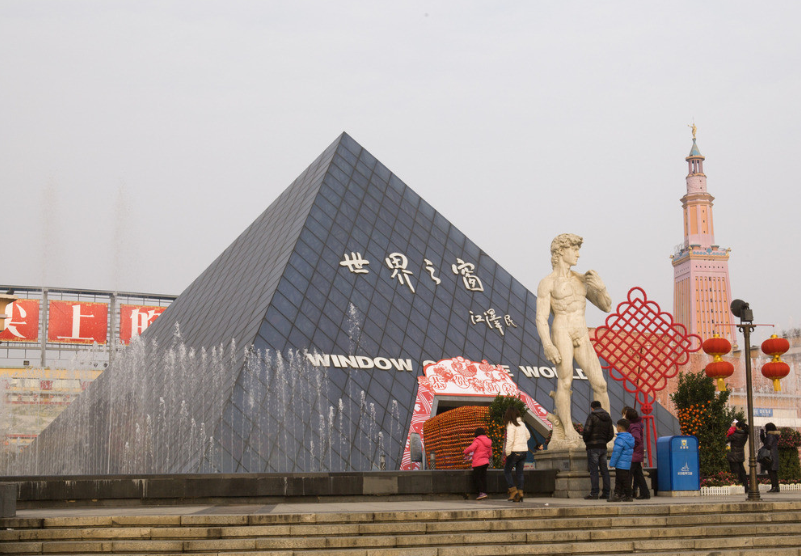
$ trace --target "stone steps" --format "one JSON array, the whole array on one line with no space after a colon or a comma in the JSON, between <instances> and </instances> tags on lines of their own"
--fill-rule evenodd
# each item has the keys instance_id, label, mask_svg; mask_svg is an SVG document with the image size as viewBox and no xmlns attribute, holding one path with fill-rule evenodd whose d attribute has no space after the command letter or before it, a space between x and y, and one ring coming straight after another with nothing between
<instances>
[{"instance_id":1,"label":"stone steps","mask_svg":"<svg viewBox=\"0 0 801 556\"><path fill-rule=\"evenodd\" d=\"M265 554L285 556L307 554L318 556L488 556L502 554L684 554L713 553L722 555L757 554L801 556L801 502L743 503L664 505L603 505L551 508L539 507L451 511L351 513L91 517L75 517L36 519L14 518L0 520L0 554L84 554L117 553L132 556L138 554L223 554L227 556Z\"/></svg>"},{"instance_id":2,"label":"stone steps","mask_svg":"<svg viewBox=\"0 0 801 556\"><path fill-rule=\"evenodd\" d=\"M417 537L424 534L427 538L451 535L516 535L527 534L541 541L564 541L567 534L573 539L660 538L686 535L688 527L694 527L694 536L727 536L757 535L766 531L776 534L801 534L801 516L761 514L762 521L742 519L749 516L735 516L725 524L693 516L670 518L633 517L624 525L603 517L588 525L585 520L511 519L494 521L379 524L265 526L233 527L171 527L145 528L141 527L20 529L0 531L0 542L58 542L81 541L120 542L144 540L181 542L186 541L259 539L265 545L279 543L286 539L307 539L310 545L330 536L371 538L377 536Z\"/></svg>"}]
</instances>

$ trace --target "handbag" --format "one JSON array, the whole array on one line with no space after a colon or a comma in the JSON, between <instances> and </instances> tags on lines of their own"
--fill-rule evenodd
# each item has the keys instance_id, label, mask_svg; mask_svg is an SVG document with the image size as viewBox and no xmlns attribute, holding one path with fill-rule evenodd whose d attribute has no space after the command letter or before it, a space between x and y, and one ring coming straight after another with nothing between
<instances>
[{"instance_id":1,"label":"handbag","mask_svg":"<svg viewBox=\"0 0 801 556\"><path fill-rule=\"evenodd\" d=\"M764 446L759 449L757 454L757 458L756 458L758 462L766 467L772 465L772 459L771 450Z\"/></svg>"}]
</instances>

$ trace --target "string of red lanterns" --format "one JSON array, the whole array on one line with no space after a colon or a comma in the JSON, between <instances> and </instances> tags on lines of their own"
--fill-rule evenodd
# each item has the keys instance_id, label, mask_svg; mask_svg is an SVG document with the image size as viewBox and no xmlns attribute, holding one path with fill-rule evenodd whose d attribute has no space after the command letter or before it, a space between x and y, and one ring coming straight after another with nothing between
<instances>
[{"instance_id":1,"label":"string of red lanterns","mask_svg":"<svg viewBox=\"0 0 801 556\"><path fill-rule=\"evenodd\" d=\"M717 387L718 391L725 391L726 388L724 379L730 377L734 371L733 363L722 360L722 356L728 354L731 350L731 343L725 338L720 337L718 334L714 334L712 338L705 340L702 345L703 351L709 355L713 355L713 361L707 364L705 370L706 375L711 378L717 379Z\"/></svg>"},{"instance_id":2,"label":"string of red lanterns","mask_svg":"<svg viewBox=\"0 0 801 556\"><path fill-rule=\"evenodd\" d=\"M709 355L713 355L713 361L706 365L705 372L707 376L717 380L717 391L726 391L725 379L731 376L734 371L733 363L723 360L722 356L728 354L731 350L731 342L715 333L712 338L705 340L702 345L703 351ZM761 348L762 352L772 357L772 360L764 365L761 370L763 376L773 381L774 392L781 391L780 379L784 378L790 373L790 366L785 362L781 360L781 355L787 352L790 348L789 341L785 338L781 338L774 334L762 343Z\"/></svg>"},{"instance_id":3,"label":"string of red lanterns","mask_svg":"<svg viewBox=\"0 0 801 556\"><path fill-rule=\"evenodd\" d=\"M773 359L762 367L761 372L767 378L773 380L774 391L781 392L780 379L785 377L790 373L790 368L788 364L781 360L781 355L788 351L790 347L789 342L786 338L780 338L775 334L761 344L761 349L766 355L770 355Z\"/></svg>"}]
</instances>

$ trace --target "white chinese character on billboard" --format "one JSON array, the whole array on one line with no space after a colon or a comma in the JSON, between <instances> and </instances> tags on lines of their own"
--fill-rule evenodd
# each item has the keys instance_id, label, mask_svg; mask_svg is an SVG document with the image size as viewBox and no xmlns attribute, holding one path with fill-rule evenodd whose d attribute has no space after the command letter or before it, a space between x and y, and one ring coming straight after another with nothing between
<instances>
[{"instance_id":1,"label":"white chinese character on billboard","mask_svg":"<svg viewBox=\"0 0 801 556\"><path fill-rule=\"evenodd\" d=\"M0 334L0 341L11 342L32 342L38 340L39 320L39 300L19 299L6 306L6 316L7 316L5 329Z\"/></svg>"},{"instance_id":2,"label":"white chinese character on billboard","mask_svg":"<svg viewBox=\"0 0 801 556\"><path fill-rule=\"evenodd\" d=\"M339 263L342 266L348 267L351 273L364 274L369 273L368 269L364 268L364 266L369 264L369 261L363 258L360 252L355 253L351 251L350 258L346 252L344 255L344 260Z\"/></svg>"},{"instance_id":3,"label":"white chinese character on billboard","mask_svg":"<svg viewBox=\"0 0 801 556\"><path fill-rule=\"evenodd\" d=\"M120 313L119 336L122 343L128 344L133 337L140 335L155 321L158 316L162 314L166 307L129 305L124 304L120 306Z\"/></svg>"},{"instance_id":4,"label":"white chinese character on billboard","mask_svg":"<svg viewBox=\"0 0 801 556\"><path fill-rule=\"evenodd\" d=\"M425 267L426 271L430 274L432 280L434 281L435 285L439 285L441 283L441 279L435 275L436 269L433 265L432 261L428 259L424 259Z\"/></svg>"},{"instance_id":5,"label":"white chinese character on billboard","mask_svg":"<svg viewBox=\"0 0 801 556\"><path fill-rule=\"evenodd\" d=\"M108 308L105 303L60 301L51 301L49 305L48 326L48 341L56 343L105 344L107 340L107 314Z\"/></svg>"},{"instance_id":6,"label":"white chinese character on billboard","mask_svg":"<svg viewBox=\"0 0 801 556\"><path fill-rule=\"evenodd\" d=\"M483 291L483 285L480 279L475 274L475 265L471 263L466 262L460 258L457 258L457 263L452 265L452 270L454 274L461 275L466 289L470 291L479 292Z\"/></svg>"},{"instance_id":7,"label":"white chinese character on billboard","mask_svg":"<svg viewBox=\"0 0 801 556\"><path fill-rule=\"evenodd\" d=\"M390 254L385 260L387 266L393 271L391 278L397 278L402 285L404 284L408 285L412 293L416 293L411 281L410 277L413 273L406 268L408 264L408 260L406 256L400 253L395 252Z\"/></svg>"}]
</instances>

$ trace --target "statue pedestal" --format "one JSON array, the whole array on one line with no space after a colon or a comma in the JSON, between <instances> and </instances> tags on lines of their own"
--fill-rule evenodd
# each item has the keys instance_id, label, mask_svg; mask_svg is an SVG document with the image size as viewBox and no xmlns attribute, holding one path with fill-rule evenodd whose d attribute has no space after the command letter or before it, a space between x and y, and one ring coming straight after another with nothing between
<instances>
[{"instance_id":1,"label":"statue pedestal","mask_svg":"<svg viewBox=\"0 0 801 556\"><path fill-rule=\"evenodd\" d=\"M588 470L586 449L580 448L571 448L567 449L549 449L536 453L536 463L537 469L554 469L558 471L556 479L556 488L553 496L561 498L582 498L589 494L591 490L590 476ZM610 478L614 487L614 479L610 474Z\"/></svg>"}]
</instances>

